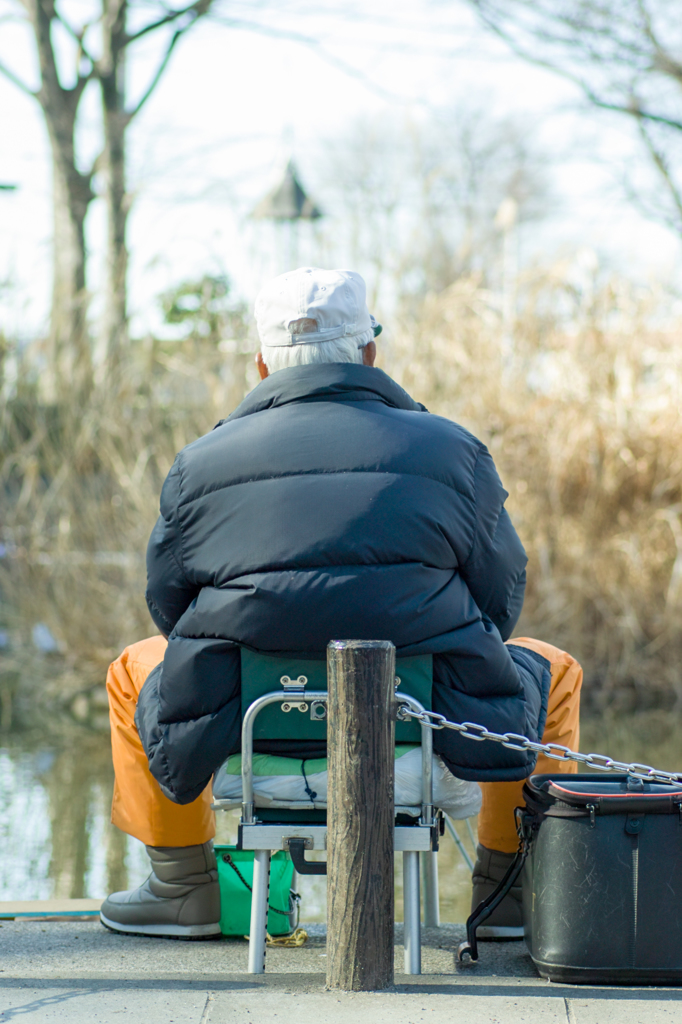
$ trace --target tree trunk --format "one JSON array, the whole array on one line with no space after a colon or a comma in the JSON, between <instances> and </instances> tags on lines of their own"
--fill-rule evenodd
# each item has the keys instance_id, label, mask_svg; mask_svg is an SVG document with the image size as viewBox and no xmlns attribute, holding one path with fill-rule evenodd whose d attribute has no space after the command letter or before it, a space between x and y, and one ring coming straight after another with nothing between
<instances>
[{"instance_id":1,"label":"tree trunk","mask_svg":"<svg viewBox=\"0 0 682 1024\"><path fill-rule=\"evenodd\" d=\"M91 356L87 325L87 300L85 270L86 256L84 225L88 207L94 196L91 187L91 173L81 173L76 166L74 135L78 107L88 78L79 76L73 88L64 88L60 83L52 40L52 24L56 17L52 0L29 0L26 4L35 37L41 76L41 87L35 95L43 110L51 146L53 163L54 253L53 287L48 362L45 384L47 393L54 399L89 387L91 380Z\"/></svg>"},{"instance_id":2,"label":"tree trunk","mask_svg":"<svg viewBox=\"0 0 682 1024\"><path fill-rule=\"evenodd\" d=\"M210 9L212 0L197 0L186 8L168 10L130 36L126 30L128 0L101 0L101 56L97 61L83 49L78 60L86 59L92 65L83 72L78 64L75 84L67 89L61 84L52 33L56 21L65 24L63 14L57 15L54 0L22 0L28 13L35 38L41 81L37 93L11 75L16 84L39 102L44 115L52 149L54 192L54 275L47 373L43 376L46 393L54 400L87 390L92 384L92 363L87 321L85 218L94 194L91 187L94 166L85 174L77 168L74 137L79 102L88 83L98 78L101 88L105 149L97 163L103 170L108 228L105 294L102 337L106 354L106 373L115 380L128 339L126 284L128 255L125 237L130 198L126 193L125 131L161 79L177 40ZM172 32L163 56L145 93L132 110L125 110L125 48L150 32L166 28ZM76 29L67 26L68 32L83 42Z\"/></svg>"},{"instance_id":3,"label":"tree trunk","mask_svg":"<svg viewBox=\"0 0 682 1024\"><path fill-rule=\"evenodd\" d=\"M53 172L53 279L49 342L48 371L46 377L46 397L53 401L73 390L80 392L89 385L91 377L91 357L87 323L88 296L86 290L85 265L86 258L84 225L87 203L73 201L72 191L66 181L63 167L55 156Z\"/></svg>"},{"instance_id":4,"label":"tree trunk","mask_svg":"<svg viewBox=\"0 0 682 1024\"><path fill-rule=\"evenodd\" d=\"M126 232L129 204L125 186L125 127L122 114L105 112L106 145L105 150L106 182L105 193L107 216L107 257L103 333L107 358L107 368L109 372L117 370L128 341L127 292L126 282L128 259Z\"/></svg>"},{"instance_id":5,"label":"tree trunk","mask_svg":"<svg viewBox=\"0 0 682 1024\"><path fill-rule=\"evenodd\" d=\"M126 162L125 135L130 119L125 107L125 61L127 0L103 0L103 53L99 65L99 76L102 93L103 125L105 142L103 157L107 227L106 274L104 312L102 330L108 375L119 370L122 354L127 344L128 337L126 280L128 260L126 229L129 207L129 198L126 192Z\"/></svg>"}]
</instances>

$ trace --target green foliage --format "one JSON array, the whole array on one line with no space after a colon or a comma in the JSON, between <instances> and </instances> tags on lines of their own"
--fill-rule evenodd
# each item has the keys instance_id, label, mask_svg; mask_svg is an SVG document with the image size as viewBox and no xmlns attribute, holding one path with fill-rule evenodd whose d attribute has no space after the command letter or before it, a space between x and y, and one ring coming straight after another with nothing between
<instances>
[{"instance_id":1,"label":"green foliage","mask_svg":"<svg viewBox=\"0 0 682 1024\"><path fill-rule=\"evenodd\" d=\"M234 306L230 301L230 284L225 276L205 275L198 280L184 282L163 294L160 299L165 323L171 325L182 325L185 329L184 337L193 336L207 339L217 343L223 336L226 323L242 314L242 307Z\"/></svg>"}]
</instances>

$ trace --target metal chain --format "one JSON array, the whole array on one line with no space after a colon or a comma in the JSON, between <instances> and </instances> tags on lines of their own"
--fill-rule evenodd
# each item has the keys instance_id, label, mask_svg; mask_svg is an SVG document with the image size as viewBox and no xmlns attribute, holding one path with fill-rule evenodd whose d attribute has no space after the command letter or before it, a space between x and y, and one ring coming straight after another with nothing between
<instances>
[{"instance_id":1,"label":"metal chain","mask_svg":"<svg viewBox=\"0 0 682 1024\"><path fill-rule=\"evenodd\" d=\"M584 754L572 751L567 747L554 743L545 744L533 741L522 735L512 733L498 734L479 724L469 722L459 723L450 722L442 715L432 711L425 710L420 713L412 710L398 698L398 718L403 721L413 719L434 730L447 729L454 730L467 739L479 742L487 740L499 743L512 750L528 750L559 761L576 761L598 771L606 771L619 772L648 781L674 785L682 783L682 773L670 773L637 763L626 764L600 754Z\"/></svg>"}]
</instances>

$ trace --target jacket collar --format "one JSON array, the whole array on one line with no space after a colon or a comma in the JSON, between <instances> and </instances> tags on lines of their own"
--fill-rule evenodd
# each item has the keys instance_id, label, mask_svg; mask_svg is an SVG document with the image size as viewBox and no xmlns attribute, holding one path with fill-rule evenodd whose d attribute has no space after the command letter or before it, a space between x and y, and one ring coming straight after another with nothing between
<instances>
[{"instance_id":1,"label":"jacket collar","mask_svg":"<svg viewBox=\"0 0 682 1024\"><path fill-rule=\"evenodd\" d=\"M427 411L424 406L416 402L394 381L383 370L358 364L337 363L331 364L317 364L288 368L275 372L257 385L227 419L232 420L258 412L292 403L310 401L331 401L352 402L379 401L395 408L412 411ZM222 419L217 426L227 421Z\"/></svg>"}]
</instances>

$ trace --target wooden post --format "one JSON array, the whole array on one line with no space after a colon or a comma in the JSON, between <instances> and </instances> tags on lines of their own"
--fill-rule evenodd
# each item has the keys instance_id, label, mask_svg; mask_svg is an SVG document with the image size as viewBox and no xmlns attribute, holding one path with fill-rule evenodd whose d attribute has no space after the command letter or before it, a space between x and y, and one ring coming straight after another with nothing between
<instances>
[{"instance_id":1,"label":"wooden post","mask_svg":"<svg viewBox=\"0 0 682 1024\"><path fill-rule=\"evenodd\" d=\"M395 647L389 641L332 641L328 646L328 715L327 988L351 991L380 990L394 985L394 722L392 714L395 672Z\"/></svg>"}]
</instances>

